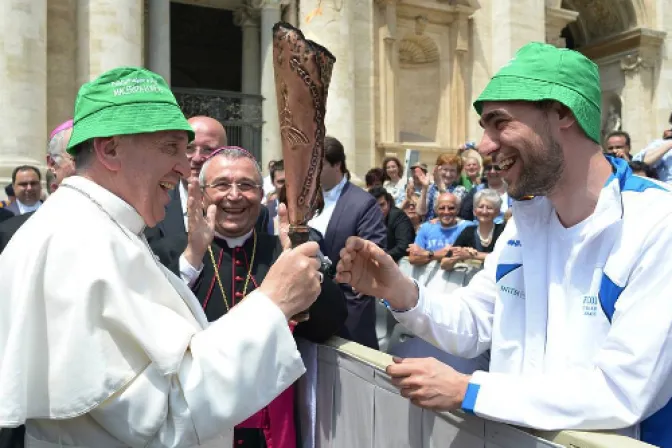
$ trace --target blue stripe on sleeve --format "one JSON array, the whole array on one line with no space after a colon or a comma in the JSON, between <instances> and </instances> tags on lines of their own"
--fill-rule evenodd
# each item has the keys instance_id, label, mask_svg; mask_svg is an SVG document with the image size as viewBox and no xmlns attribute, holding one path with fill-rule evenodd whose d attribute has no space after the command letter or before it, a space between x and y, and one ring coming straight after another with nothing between
<instances>
[{"instance_id":1,"label":"blue stripe on sleeve","mask_svg":"<svg viewBox=\"0 0 672 448\"><path fill-rule=\"evenodd\" d=\"M467 413L474 414L474 409L476 402L477 396L480 389L480 385L471 383L469 383L463 401L462 405L462 409Z\"/></svg>"}]
</instances>

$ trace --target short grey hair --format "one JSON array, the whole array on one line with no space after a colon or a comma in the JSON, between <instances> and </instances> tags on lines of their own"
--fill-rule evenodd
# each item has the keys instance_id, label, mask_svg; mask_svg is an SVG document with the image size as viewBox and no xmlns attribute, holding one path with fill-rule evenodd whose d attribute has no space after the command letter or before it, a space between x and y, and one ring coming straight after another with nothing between
<instances>
[{"instance_id":1,"label":"short grey hair","mask_svg":"<svg viewBox=\"0 0 672 448\"><path fill-rule=\"evenodd\" d=\"M474 196L474 209L483 200L490 202L496 209L501 210L502 202L502 198L496 190L487 188L477 192Z\"/></svg>"},{"instance_id":2,"label":"short grey hair","mask_svg":"<svg viewBox=\"0 0 672 448\"><path fill-rule=\"evenodd\" d=\"M73 148L75 169L77 174L81 174L87 171L87 170L93 162L95 158L94 147L94 139L92 138L80 143Z\"/></svg>"},{"instance_id":3,"label":"short grey hair","mask_svg":"<svg viewBox=\"0 0 672 448\"><path fill-rule=\"evenodd\" d=\"M68 143L65 139L65 135L72 129L70 128L64 129L55 134L49 141L47 147L47 155L58 165L62 162L63 158L63 154L65 151Z\"/></svg>"},{"instance_id":4,"label":"short grey hair","mask_svg":"<svg viewBox=\"0 0 672 448\"><path fill-rule=\"evenodd\" d=\"M206 186L206 176L205 174L212 160L218 157L224 157L230 160L247 159L253 162L258 176L259 182L263 184L263 177L261 167L255 158L246 150L239 147L232 146L230 147L225 147L214 153L203 164L199 173L199 184L202 189Z\"/></svg>"}]
</instances>

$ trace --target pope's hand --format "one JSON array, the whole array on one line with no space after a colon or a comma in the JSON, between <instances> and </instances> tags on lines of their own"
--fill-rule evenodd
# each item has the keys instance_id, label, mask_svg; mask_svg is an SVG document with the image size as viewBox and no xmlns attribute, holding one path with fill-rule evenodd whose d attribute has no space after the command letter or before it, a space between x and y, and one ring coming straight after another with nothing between
<instances>
[{"instance_id":1,"label":"pope's hand","mask_svg":"<svg viewBox=\"0 0 672 448\"><path fill-rule=\"evenodd\" d=\"M214 236L216 205L212 204L208 207L206 215L203 212L203 204L202 193L199 184L198 179L190 179L188 186L187 212L188 220L188 244L183 255L190 264L195 267L200 267L207 248L212 243Z\"/></svg>"},{"instance_id":2,"label":"pope's hand","mask_svg":"<svg viewBox=\"0 0 672 448\"><path fill-rule=\"evenodd\" d=\"M340 260L337 266L336 281L348 284L357 291L367 295L386 299L393 308L398 310L412 308L418 301L418 292L414 282L402 274L394 260L378 246L374 243L358 237L349 237L340 253Z\"/></svg>"},{"instance_id":3,"label":"pope's hand","mask_svg":"<svg viewBox=\"0 0 672 448\"><path fill-rule=\"evenodd\" d=\"M320 293L323 274L318 271L320 264L316 257L319 249L318 243L308 242L294 248L284 251L271 267L259 288L259 289L279 307L288 319L308 309Z\"/></svg>"},{"instance_id":4,"label":"pope's hand","mask_svg":"<svg viewBox=\"0 0 672 448\"><path fill-rule=\"evenodd\" d=\"M392 383L399 388L402 396L411 400L413 404L425 408L438 411L448 411L460 408L465 396L470 377L457 372L449 366L433 358L415 358L402 359L394 357L394 364L388 366L386 372L392 379Z\"/></svg>"}]
</instances>

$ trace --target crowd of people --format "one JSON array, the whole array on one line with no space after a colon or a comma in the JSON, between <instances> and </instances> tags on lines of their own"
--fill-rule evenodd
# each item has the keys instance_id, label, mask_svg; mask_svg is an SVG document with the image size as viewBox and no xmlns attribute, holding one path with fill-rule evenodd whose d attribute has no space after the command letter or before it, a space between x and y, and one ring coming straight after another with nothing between
<instances>
[{"instance_id":1,"label":"crowd of people","mask_svg":"<svg viewBox=\"0 0 672 448\"><path fill-rule=\"evenodd\" d=\"M73 117L53 130L48 143L49 195L42 195L40 170L29 165L15 168L0 215L0 265L5 289L0 304L0 427L25 429L0 433L0 442L50 447L187 446L295 447L298 441L294 384L305 371L294 337L320 343L335 334L377 350L375 301L384 298L395 318L419 336L453 355L471 358L490 352L489 369L461 374L434 359L395 359L386 371L403 396L425 409L462 410L497 421L542 429L613 429L659 446L672 447L669 425L672 392L669 301L665 290L670 268L657 262L672 244L666 224L672 212L669 187L671 131L631 158L627 132L600 135L600 85L596 65L577 53L534 42L526 46L494 77L474 105L485 133L479 145L469 141L456 153L440 153L432 170L422 161L406 169L397 157L387 157L366 175L362 188L352 181L343 144L334 136L326 136L317 210L310 220L311 241L292 249L288 236L286 177L283 160L269 162L265 179L258 161L244 148L228 145L225 127L212 117L185 118L163 78L143 68L117 68L80 87ZM419 267L435 261L447 272L464 260L483 264L483 271L447 300L400 273L397 263L404 257ZM111 87L128 83L153 87L116 95ZM564 70L540 68L538 59Z\"/></svg>"}]
</instances>

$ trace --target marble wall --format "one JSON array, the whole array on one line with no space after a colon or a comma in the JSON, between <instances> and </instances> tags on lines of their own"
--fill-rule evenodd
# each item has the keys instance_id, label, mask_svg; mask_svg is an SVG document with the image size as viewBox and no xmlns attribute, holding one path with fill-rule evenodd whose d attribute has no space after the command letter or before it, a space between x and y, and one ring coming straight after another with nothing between
<instances>
[{"instance_id":1,"label":"marble wall","mask_svg":"<svg viewBox=\"0 0 672 448\"><path fill-rule=\"evenodd\" d=\"M0 109L0 187L0 195L4 195L4 186L11 181L11 172L17 165L29 164L44 168L47 127L47 0L1 0L0 5L0 97L4 105Z\"/></svg>"}]
</instances>

